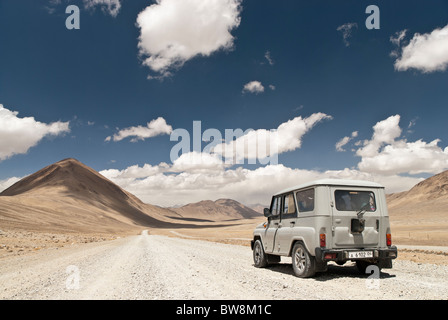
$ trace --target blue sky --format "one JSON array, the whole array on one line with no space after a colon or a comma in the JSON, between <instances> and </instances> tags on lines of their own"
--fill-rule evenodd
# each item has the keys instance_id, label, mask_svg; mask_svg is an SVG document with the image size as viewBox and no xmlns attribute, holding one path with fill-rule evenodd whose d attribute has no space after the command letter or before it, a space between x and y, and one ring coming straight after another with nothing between
<instances>
[{"instance_id":1,"label":"blue sky","mask_svg":"<svg viewBox=\"0 0 448 320\"><path fill-rule=\"evenodd\" d=\"M5 188L16 180L64 158L73 157L90 166L147 202L166 205L229 197L248 203L269 202L269 193L316 178L333 177L374 180L383 183L389 192L406 190L423 178L448 169L447 129L448 2L432 1L430 5L422 1L360 1L168 0L153 1L125 0L41 0L0 0L0 144L0 187ZM285 135L280 137L290 149L279 150L278 163L268 165L248 163L225 165L216 157L206 157L199 163L185 157L177 162L169 158L176 141L170 141L170 134L177 129L185 129L192 135L194 121L201 121L202 131L212 128L224 134L226 129L271 130L285 124ZM366 29L366 7L374 3L379 9L379 29ZM65 23L70 14L64 13L69 4L79 7L80 28L68 30ZM305 129L299 129L312 116L321 118ZM147 123L162 117L155 128L148 128Z\"/></svg>"}]
</instances>

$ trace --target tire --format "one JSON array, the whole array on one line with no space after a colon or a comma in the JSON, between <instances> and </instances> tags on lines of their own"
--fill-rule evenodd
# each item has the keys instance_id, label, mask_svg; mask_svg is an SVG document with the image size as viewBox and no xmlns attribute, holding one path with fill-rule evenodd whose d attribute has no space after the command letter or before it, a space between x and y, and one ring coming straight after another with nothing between
<instances>
[{"instance_id":1,"label":"tire","mask_svg":"<svg viewBox=\"0 0 448 320\"><path fill-rule=\"evenodd\" d=\"M253 253L254 266L258 268L263 268L267 266L268 264L267 255L265 254L263 246L260 240L256 240L254 244Z\"/></svg>"},{"instance_id":2,"label":"tire","mask_svg":"<svg viewBox=\"0 0 448 320\"><path fill-rule=\"evenodd\" d=\"M315 275L316 271L316 265L315 258L309 254L302 242L297 242L294 246L292 252L292 264L294 272L297 277L304 278L311 277Z\"/></svg>"}]
</instances>

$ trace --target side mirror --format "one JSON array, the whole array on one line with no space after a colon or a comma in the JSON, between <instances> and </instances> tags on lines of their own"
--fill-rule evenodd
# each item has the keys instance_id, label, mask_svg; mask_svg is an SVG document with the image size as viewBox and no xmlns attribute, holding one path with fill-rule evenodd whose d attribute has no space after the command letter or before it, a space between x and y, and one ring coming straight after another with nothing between
<instances>
[{"instance_id":1,"label":"side mirror","mask_svg":"<svg viewBox=\"0 0 448 320\"><path fill-rule=\"evenodd\" d=\"M263 212L265 217L270 217L271 215L270 209L268 208L264 208L264 211Z\"/></svg>"}]
</instances>

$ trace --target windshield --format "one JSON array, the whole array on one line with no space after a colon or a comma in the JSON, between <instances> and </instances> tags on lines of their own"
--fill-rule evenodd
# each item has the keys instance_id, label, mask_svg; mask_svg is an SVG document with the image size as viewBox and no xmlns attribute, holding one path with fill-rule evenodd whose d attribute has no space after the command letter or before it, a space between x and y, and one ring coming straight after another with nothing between
<instances>
[{"instance_id":1,"label":"windshield","mask_svg":"<svg viewBox=\"0 0 448 320\"><path fill-rule=\"evenodd\" d=\"M336 209L339 211L364 211L371 212L376 211L376 203L374 193L370 191L362 191L340 190L336 190L335 195Z\"/></svg>"}]
</instances>

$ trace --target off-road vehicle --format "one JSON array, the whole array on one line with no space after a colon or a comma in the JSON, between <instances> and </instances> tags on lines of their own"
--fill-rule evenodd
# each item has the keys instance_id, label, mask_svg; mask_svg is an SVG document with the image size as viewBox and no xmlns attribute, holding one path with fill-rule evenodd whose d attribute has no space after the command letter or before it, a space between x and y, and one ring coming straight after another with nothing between
<instances>
[{"instance_id":1,"label":"off-road vehicle","mask_svg":"<svg viewBox=\"0 0 448 320\"><path fill-rule=\"evenodd\" d=\"M379 268L392 268L392 260L397 257L397 248L392 246L391 233L384 189L380 184L367 181L327 179L304 184L284 190L273 195L270 208L264 208L264 215L268 221L259 225L255 228L251 245L255 267L265 267L272 263L279 263L281 256L292 257L292 264L295 275L299 277L309 277L314 276L316 272L323 272L327 270L327 262L334 261L341 266L348 261L355 261L360 272L365 273L368 265L375 265Z\"/></svg>"}]
</instances>

